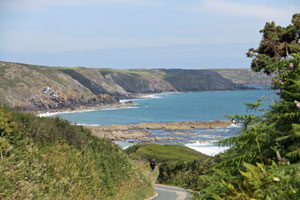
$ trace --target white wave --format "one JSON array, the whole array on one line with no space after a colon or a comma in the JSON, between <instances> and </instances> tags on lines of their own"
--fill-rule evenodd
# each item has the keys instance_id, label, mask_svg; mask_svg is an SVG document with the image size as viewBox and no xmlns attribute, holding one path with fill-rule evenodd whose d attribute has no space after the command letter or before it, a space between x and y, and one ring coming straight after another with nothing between
<instances>
[{"instance_id":1,"label":"white wave","mask_svg":"<svg viewBox=\"0 0 300 200\"><path fill-rule=\"evenodd\" d=\"M49 112L37 114L38 117L50 117L62 114L75 113L90 112L95 111L100 109L101 108L97 109L93 108L95 109L86 109L80 110L70 111L54 112Z\"/></svg>"},{"instance_id":2,"label":"white wave","mask_svg":"<svg viewBox=\"0 0 300 200\"><path fill-rule=\"evenodd\" d=\"M77 123L73 124L73 125L84 126L96 126L94 127L100 126L104 126L106 125L96 124L75 124Z\"/></svg>"},{"instance_id":3,"label":"white wave","mask_svg":"<svg viewBox=\"0 0 300 200\"><path fill-rule=\"evenodd\" d=\"M140 107L128 106L122 106L120 107L108 107L100 110L103 110L108 111L113 110L128 109L136 109Z\"/></svg>"},{"instance_id":4,"label":"white wave","mask_svg":"<svg viewBox=\"0 0 300 200\"><path fill-rule=\"evenodd\" d=\"M143 99L158 99L162 98L162 94L164 93L156 93L158 94L153 94L142 96L140 97Z\"/></svg>"},{"instance_id":5,"label":"white wave","mask_svg":"<svg viewBox=\"0 0 300 200\"><path fill-rule=\"evenodd\" d=\"M135 109L140 107L128 106L120 106L116 107L112 106L99 106L101 107L90 109L86 109L70 111L54 112L49 112L37 114L38 117L50 117L62 114L78 113L89 112L90 112L102 110L112 110L129 109Z\"/></svg>"},{"instance_id":6,"label":"white wave","mask_svg":"<svg viewBox=\"0 0 300 200\"><path fill-rule=\"evenodd\" d=\"M127 143L129 142L125 140L126 141L122 141L114 140L113 142L118 145L123 149L125 149L136 144L136 142L131 143Z\"/></svg>"},{"instance_id":7,"label":"white wave","mask_svg":"<svg viewBox=\"0 0 300 200\"><path fill-rule=\"evenodd\" d=\"M198 134L200 135L196 135L198 136L210 139L222 139L223 137L219 135L204 134L203 134Z\"/></svg>"},{"instance_id":8,"label":"white wave","mask_svg":"<svg viewBox=\"0 0 300 200\"><path fill-rule=\"evenodd\" d=\"M181 93L183 92L165 92L163 93L158 93L143 95L136 99L122 99L118 100L122 103L125 103L131 101L135 102L136 101L147 99L157 99L164 98L164 96L168 96L174 94Z\"/></svg>"},{"instance_id":9,"label":"white wave","mask_svg":"<svg viewBox=\"0 0 300 200\"><path fill-rule=\"evenodd\" d=\"M147 99L158 99L162 98L161 94L162 95L166 93L157 93L153 94L143 95L136 99L122 99L118 100L122 103L125 103L131 101L135 102L136 101Z\"/></svg>"},{"instance_id":10,"label":"white wave","mask_svg":"<svg viewBox=\"0 0 300 200\"><path fill-rule=\"evenodd\" d=\"M55 112L49 113L51 112L45 112L47 113L43 113L36 115L39 117L49 117L57 115L63 112Z\"/></svg>"},{"instance_id":11,"label":"white wave","mask_svg":"<svg viewBox=\"0 0 300 200\"><path fill-rule=\"evenodd\" d=\"M241 128L242 126L242 124L232 123L234 124L232 124L227 128Z\"/></svg>"},{"instance_id":12,"label":"white wave","mask_svg":"<svg viewBox=\"0 0 300 200\"><path fill-rule=\"evenodd\" d=\"M224 132L226 133L231 130L228 128L223 128L217 127L209 130L219 132Z\"/></svg>"},{"instance_id":13,"label":"white wave","mask_svg":"<svg viewBox=\"0 0 300 200\"><path fill-rule=\"evenodd\" d=\"M132 101L134 102L135 101L142 100L140 99L120 99L120 101L119 99L120 103L124 103Z\"/></svg>"},{"instance_id":14,"label":"white wave","mask_svg":"<svg viewBox=\"0 0 300 200\"><path fill-rule=\"evenodd\" d=\"M214 156L225 151L229 149L229 147L222 147L212 144L213 143L209 141L205 142L200 142L198 141L194 143L189 143L184 145L186 146L197 151L210 156Z\"/></svg>"}]
</instances>

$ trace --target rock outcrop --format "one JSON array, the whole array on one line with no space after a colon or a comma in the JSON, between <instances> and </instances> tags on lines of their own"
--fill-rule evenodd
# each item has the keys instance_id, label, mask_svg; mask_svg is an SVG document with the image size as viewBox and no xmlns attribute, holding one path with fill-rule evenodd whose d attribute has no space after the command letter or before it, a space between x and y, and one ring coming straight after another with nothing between
<instances>
[{"instance_id":1,"label":"rock outcrop","mask_svg":"<svg viewBox=\"0 0 300 200\"><path fill-rule=\"evenodd\" d=\"M189 136L194 134L186 130L202 129L212 129L217 127L221 128L225 128L230 126L233 122L226 120L228 121L221 121L199 122L180 122L158 123L146 123L126 125L120 125L98 126L86 126L86 128L90 129L93 135L100 138L105 138L113 140L118 140L133 139L145 141L156 141L158 142L164 140L180 140L180 137L175 137L181 135ZM157 137L158 136L153 137L150 130L158 130L175 131L171 136L165 137L167 136ZM206 136L212 137L210 134ZM213 137L217 138L219 136L213 136ZM185 130L183 133L182 130Z\"/></svg>"}]
</instances>

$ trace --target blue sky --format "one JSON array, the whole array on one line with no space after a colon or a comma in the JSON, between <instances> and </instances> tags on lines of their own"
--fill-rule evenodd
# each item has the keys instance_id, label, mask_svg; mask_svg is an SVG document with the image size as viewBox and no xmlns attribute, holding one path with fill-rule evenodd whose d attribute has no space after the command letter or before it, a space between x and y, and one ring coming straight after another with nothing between
<instances>
[{"instance_id":1,"label":"blue sky","mask_svg":"<svg viewBox=\"0 0 300 200\"><path fill-rule=\"evenodd\" d=\"M257 46L261 38L259 31L267 21L274 21L279 25L285 26L289 24L293 14L300 11L300 0L254 0L250 1L240 0L190 0L186 1L180 0L0 0L0 60L54 66L77 66L123 68L220 68L248 68L250 64L250 59L246 58L245 54L249 48Z\"/></svg>"}]
</instances>

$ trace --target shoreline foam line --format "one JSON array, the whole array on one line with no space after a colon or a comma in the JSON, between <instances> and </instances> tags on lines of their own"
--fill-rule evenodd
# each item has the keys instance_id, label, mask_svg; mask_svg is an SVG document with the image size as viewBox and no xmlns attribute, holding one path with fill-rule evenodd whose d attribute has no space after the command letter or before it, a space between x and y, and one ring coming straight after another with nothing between
<instances>
[{"instance_id":1,"label":"shoreline foam line","mask_svg":"<svg viewBox=\"0 0 300 200\"><path fill-rule=\"evenodd\" d=\"M214 156L220 153L222 153L230 148L231 147L222 147L215 145L208 141L206 142L202 142L190 143L183 145L185 146L202 153L210 156Z\"/></svg>"},{"instance_id":2,"label":"shoreline foam line","mask_svg":"<svg viewBox=\"0 0 300 200\"><path fill-rule=\"evenodd\" d=\"M37 114L38 117L49 117L62 114L76 113L89 112L100 110L100 109L95 108L93 109L85 109L81 110L77 109L79 110L69 111L63 111L53 112L49 112Z\"/></svg>"},{"instance_id":3,"label":"shoreline foam line","mask_svg":"<svg viewBox=\"0 0 300 200\"><path fill-rule=\"evenodd\" d=\"M130 109L136 109L140 107L132 106L118 105L121 107L109 106L103 106L95 108L87 109L80 109L69 111L51 112L49 112L37 114L38 117L51 117L56 115L65 114L81 113L97 111L108 111L113 110Z\"/></svg>"},{"instance_id":4,"label":"shoreline foam line","mask_svg":"<svg viewBox=\"0 0 300 200\"><path fill-rule=\"evenodd\" d=\"M155 94L150 94L144 95L139 98L135 99L121 99L120 101L121 105L118 105L121 107L117 107L113 105L104 106L100 106L95 108L88 109L80 109L69 111L48 112L37 114L38 117L50 117L62 114L79 113L86 112L90 112L102 110L110 110L129 109L135 109L140 107L126 106L125 106L122 104L131 101L136 101L148 99L157 99L164 98L160 95L169 94L173 94L171 93L153 93Z\"/></svg>"}]
</instances>

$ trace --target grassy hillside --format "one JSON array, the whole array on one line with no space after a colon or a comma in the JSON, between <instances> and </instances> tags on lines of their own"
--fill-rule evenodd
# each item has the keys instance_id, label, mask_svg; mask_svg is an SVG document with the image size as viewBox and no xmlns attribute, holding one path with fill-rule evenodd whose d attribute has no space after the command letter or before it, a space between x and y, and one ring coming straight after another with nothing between
<instances>
[{"instance_id":1,"label":"grassy hillside","mask_svg":"<svg viewBox=\"0 0 300 200\"><path fill-rule=\"evenodd\" d=\"M176 90L177 91L203 91L226 90L245 89L247 88L237 84L232 84L232 80L224 78L219 74L211 70L194 70L172 69L165 69L167 70L162 70L166 73L165 80L167 80Z\"/></svg>"},{"instance_id":2,"label":"grassy hillside","mask_svg":"<svg viewBox=\"0 0 300 200\"><path fill-rule=\"evenodd\" d=\"M110 199L122 199L126 200L137 199L144 199L153 194L153 190L149 181L141 174L118 146L109 141L96 138L91 136L90 132L82 127L70 125L68 122L57 118L39 118L33 115L14 112L4 107L0 107L0 150L1 154L0 165L0 199L101 199L105 200Z\"/></svg>"},{"instance_id":3,"label":"grassy hillside","mask_svg":"<svg viewBox=\"0 0 300 200\"><path fill-rule=\"evenodd\" d=\"M0 62L0 97L1 103L7 104L11 107L18 107L25 110L48 110L52 109L75 108L83 105L88 106L93 106L102 104L115 102L115 98L107 99L103 99L96 95L90 90L68 75L54 68L43 66L30 65L14 63Z\"/></svg>"},{"instance_id":4,"label":"grassy hillside","mask_svg":"<svg viewBox=\"0 0 300 200\"><path fill-rule=\"evenodd\" d=\"M139 145L135 145L130 147L125 150L126 153L129 154L132 159L139 160L147 160L154 159L159 163L163 162L182 161L186 161L201 160L207 158L208 156L189 148L184 146L174 145L170 145L150 144L143 144Z\"/></svg>"},{"instance_id":5,"label":"grassy hillside","mask_svg":"<svg viewBox=\"0 0 300 200\"><path fill-rule=\"evenodd\" d=\"M271 80L273 76L274 75L266 75L265 73L261 72L253 72L250 68L246 68L244 69L215 69L211 70L214 71L221 75L223 77L227 79L231 80L235 83L244 84L271 84Z\"/></svg>"},{"instance_id":6,"label":"grassy hillside","mask_svg":"<svg viewBox=\"0 0 300 200\"><path fill-rule=\"evenodd\" d=\"M165 75L161 71L155 70L142 70L144 69L136 70L114 70L102 69L101 72L104 76L104 77L108 78L113 81L119 85L125 90L130 93L155 93L168 92L172 92L176 91L168 82L163 79Z\"/></svg>"},{"instance_id":7,"label":"grassy hillside","mask_svg":"<svg viewBox=\"0 0 300 200\"><path fill-rule=\"evenodd\" d=\"M200 91L233 90L246 89L246 87L238 83L251 83L252 79L254 81L268 79L266 77L258 79L248 71L239 69L233 70L194 70L172 69L134 69L130 70L108 69L103 69L79 67L72 68L64 67L52 67L32 65L18 63L0 62L0 101L12 107L18 107L24 110L36 111L44 110L67 109L76 109L82 106L87 107L92 107L112 103L118 103L118 98L134 98L139 94L150 93L173 92L179 91L183 92Z\"/></svg>"}]
</instances>

